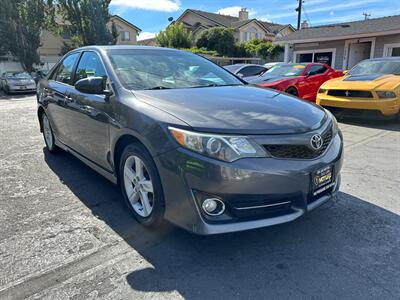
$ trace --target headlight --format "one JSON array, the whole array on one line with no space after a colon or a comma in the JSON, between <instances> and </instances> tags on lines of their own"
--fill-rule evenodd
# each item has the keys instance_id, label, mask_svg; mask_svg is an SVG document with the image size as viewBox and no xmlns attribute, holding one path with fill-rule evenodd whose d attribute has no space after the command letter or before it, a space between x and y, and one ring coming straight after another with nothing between
<instances>
[{"instance_id":1,"label":"headlight","mask_svg":"<svg viewBox=\"0 0 400 300\"><path fill-rule=\"evenodd\" d=\"M340 131L338 123L335 116L329 111L326 108L325 111L330 117L332 121L332 128L333 136L338 132Z\"/></svg>"},{"instance_id":2,"label":"headlight","mask_svg":"<svg viewBox=\"0 0 400 300\"><path fill-rule=\"evenodd\" d=\"M395 98L396 96L396 94L394 92L390 91L377 91L377 94L379 98Z\"/></svg>"},{"instance_id":3,"label":"headlight","mask_svg":"<svg viewBox=\"0 0 400 300\"><path fill-rule=\"evenodd\" d=\"M318 93L322 93L321 94L326 92L328 90L321 88L318 90Z\"/></svg>"},{"instance_id":4,"label":"headlight","mask_svg":"<svg viewBox=\"0 0 400 300\"><path fill-rule=\"evenodd\" d=\"M230 162L246 157L266 157L267 154L260 145L257 144L247 137L241 136L229 136L210 134L205 134L169 127L170 133L179 144L184 147L191 150L213 158L225 161Z\"/></svg>"}]
</instances>

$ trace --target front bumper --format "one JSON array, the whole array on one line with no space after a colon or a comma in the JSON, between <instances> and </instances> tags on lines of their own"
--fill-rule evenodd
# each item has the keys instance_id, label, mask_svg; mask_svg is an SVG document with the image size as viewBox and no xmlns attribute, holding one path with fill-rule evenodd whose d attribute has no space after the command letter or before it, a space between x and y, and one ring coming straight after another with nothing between
<instances>
[{"instance_id":1,"label":"front bumper","mask_svg":"<svg viewBox=\"0 0 400 300\"><path fill-rule=\"evenodd\" d=\"M271 158L248 158L229 163L214 160L182 148L174 149L155 158L162 181L166 205L165 210L165 218L171 222L194 233L205 235L232 232L258 228L292 221L309 211L328 201L337 193L340 185L340 171L343 160L343 153L342 140L340 134L336 134L326 152L316 159L304 160L295 160ZM197 195L200 193L218 197L223 200L227 208L226 213L217 218L209 218L201 211ZM312 185L311 174L316 171L329 165L333 167L334 182L329 189L313 197L311 190ZM270 210L265 204L284 203L289 203ZM252 209L241 210L240 207L249 207Z\"/></svg>"},{"instance_id":2,"label":"front bumper","mask_svg":"<svg viewBox=\"0 0 400 300\"><path fill-rule=\"evenodd\" d=\"M324 94L318 94L316 103L322 106L331 107L353 109L358 109L373 110L380 111L383 115L387 116L391 116L399 113L400 107L400 98L388 99L379 99L371 98L367 99L359 98L342 98L328 95Z\"/></svg>"},{"instance_id":3,"label":"front bumper","mask_svg":"<svg viewBox=\"0 0 400 300\"><path fill-rule=\"evenodd\" d=\"M8 91L13 93L22 92L36 92L36 85L34 84L31 84L27 85L8 85Z\"/></svg>"}]
</instances>

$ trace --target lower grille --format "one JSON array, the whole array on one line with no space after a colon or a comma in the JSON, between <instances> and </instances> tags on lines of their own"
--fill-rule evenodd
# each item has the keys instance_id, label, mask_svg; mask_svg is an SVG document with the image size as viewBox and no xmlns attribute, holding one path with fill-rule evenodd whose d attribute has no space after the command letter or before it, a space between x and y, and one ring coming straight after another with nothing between
<instances>
[{"instance_id":1,"label":"lower grille","mask_svg":"<svg viewBox=\"0 0 400 300\"><path fill-rule=\"evenodd\" d=\"M315 150L307 145L264 145L264 147L272 156L276 158L293 159L313 159L318 157L323 154L328 147L332 139L332 129L331 127L321 135L323 141L323 145L319 150Z\"/></svg>"},{"instance_id":2,"label":"lower grille","mask_svg":"<svg viewBox=\"0 0 400 300\"><path fill-rule=\"evenodd\" d=\"M328 90L328 92L327 94L331 96L343 97L350 98L373 98L373 97L372 93L368 91L354 90Z\"/></svg>"}]
</instances>

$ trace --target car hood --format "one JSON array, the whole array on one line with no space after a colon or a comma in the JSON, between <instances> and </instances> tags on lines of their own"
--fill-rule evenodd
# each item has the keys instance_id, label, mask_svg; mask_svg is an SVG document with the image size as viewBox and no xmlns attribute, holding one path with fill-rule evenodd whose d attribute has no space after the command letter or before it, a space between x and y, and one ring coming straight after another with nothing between
<instances>
[{"instance_id":1,"label":"car hood","mask_svg":"<svg viewBox=\"0 0 400 300\"><path fill-rule=\"evenodd\" d=\"M350 75L330 80L323 84L323 88L330 89L347 89L352 90L356 89L369 90L373 90L377 89L382 90L392 90L400 86L400 75L382 74L369 74L371 75L366 75L352 76Z\"/></svg>"},{"instance_id":2,"label":"car hood","mask_svg":"<svg viewBox=\"0 0 400 300\"><path fill-rule=\"evenodd\" d=\"M298 76L294 76L268 75L263 75L261 76L254 76L250 78L246 78L245 80L250 83L253 84L265 84L263 83L269 84L275 82L286 80L289 80L294 78Z\"/></svg>"},{"instance_id":3,"label":"car hood","mask_svg":"<svg viewBox=\"0 0 400 300\"><path fill-rule=\"evenodd\" d=\"M317 106L293 97L276 92L253 86L228 86L226 87L215 87L184 89L141 91L134 91L135 96L146 103L165 111L186 123L196 131L220 133L241 134L272 134L306 132L321 126L326 117L324 110Z\"/></svg>"}]
</instances>

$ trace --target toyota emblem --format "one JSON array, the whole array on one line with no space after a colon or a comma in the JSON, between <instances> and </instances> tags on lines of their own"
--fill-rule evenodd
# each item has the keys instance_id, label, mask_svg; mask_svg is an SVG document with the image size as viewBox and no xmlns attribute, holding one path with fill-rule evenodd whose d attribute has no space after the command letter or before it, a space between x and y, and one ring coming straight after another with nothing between
<instances>
[{"instance_id":1,"label":"toyota emblem","mask_svg":"<svg viewBox=\"0 0 400 300\"><path fill-rule=\"evenodd\" d=\"M322 147L323 143L323 140L321 136L322 135L316 134L312 136L310 140L310 144L311 146L314 150L318 150Z\"/></svg>"}]
</instances>

